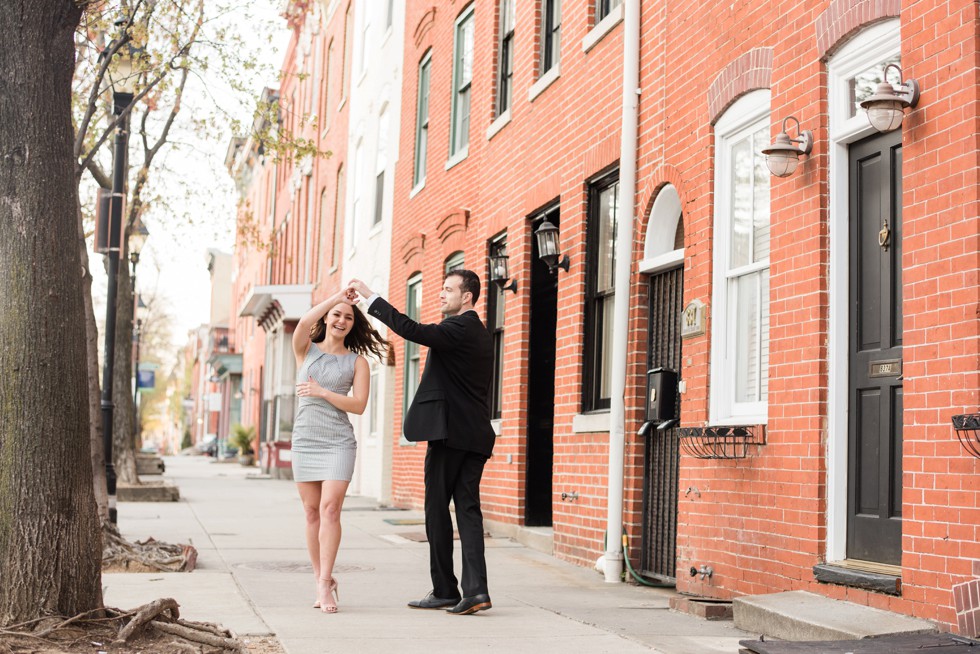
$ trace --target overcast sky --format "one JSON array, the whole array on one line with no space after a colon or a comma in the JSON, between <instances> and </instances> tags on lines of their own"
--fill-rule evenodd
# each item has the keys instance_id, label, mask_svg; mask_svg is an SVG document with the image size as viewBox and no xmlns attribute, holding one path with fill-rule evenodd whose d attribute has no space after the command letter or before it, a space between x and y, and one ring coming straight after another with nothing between
<instances>
[{"instance_id":1,"label":"overcast sky","mask_svg":"<svg viewBox=\"0 0 980 654\"><path fill-rule=\"evenodd\" d=\"M256 18L247 20L238 15L228 18L237 24L260 59L268 65L270 73L254 80L253 98L236 98L215 75L189 80L180 116L211 111L219 116L214 137L204 140L190 138L175 131L175 139L185 142L179 149L167 147L158 157L169 171L155 180L174 201L176 210L191 217L190 221L158 208L150 210L145 219L149 235L137 269L137 291L160 297L174 319L172 341L176 350L186 342L188 331L209 321L211 287L207 264L207 249L214 248L230 253L233 247L237 196L233 183L224 166L224 158L232 133L229 119L220 114L227 111L248 125L263 86L275 86L284 50L290 35L284 20L278 17L278 0L252 0L249 5ZM102 256L90 254L94 279L93 292L97 322L104 323L106 283ZM188 190L192 199L182 199ZM169 367L173 362L160 362Z\"/></svg>"}]
</instances>

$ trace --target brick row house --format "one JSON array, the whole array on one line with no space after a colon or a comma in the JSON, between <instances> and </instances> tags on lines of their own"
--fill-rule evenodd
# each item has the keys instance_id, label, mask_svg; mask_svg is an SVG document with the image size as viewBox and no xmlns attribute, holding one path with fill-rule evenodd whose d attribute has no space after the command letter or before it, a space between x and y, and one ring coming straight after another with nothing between
<instances>
[{"instance_id":1,"label":"brick row house","mask_svg":"<svg viewBox=\"0 0 980 654\"><path fill-rule=\"evenodd\" d=\"M359 275L383 289L387 281L394 175L399 147L394 137L400 120L400 62L404 29L400 3L360 3L331 0L319 2L285 2L282 11L292 34L282 63L279 88L265 90L260 98L260 110L249 136L231 140L225 163L240 193L233 279L235 344L242 356L243 423L257 426L262 468L277 476L290 476L289 446L295 409L295 362L290 341L298 319L313 305L333 294L350 276ZM371 400L363 416L352 416L360 450L350 492L380 498L386 497L391 448L384 436L390 429L387 417L392 414L392 368L385 362L371 361ZM318 154L298 154L295 148L272 146L272 142L300 142L314 145Z\"/></svg>"},{"instance_id":2,"label":"brick row house","mask_svg":"<svg viewBox=\"0 0 980 654\"><path fill-rule=\"evenodd\" d=\"M270 430L283 428L263 406L278 393L283 416L287 387L266 388L271 363L304 309L355 273L423 323L440 320L437 297L445 272L459 265L477 271L487 283L478 307L494 337L496 361L491 407L499 438L483 479L483 512L491 531L541 543L559 559L604 568L607 580L617 581L624 565L686 593L721 599L799 589L930 620L947 630L977 636L980 577L980 463L959 443L950 418L978 411L980 200L978 189L977 3L885 0L703 3L618 0L372 3L374 17L348 28L355 69L375 89L355 113L335 112L327 132L309 133L335 152L305 175L297 162L270 163L253 143L240 146L252 180L244 187L275 247L263 261L255 249L237 255L238 331L260 327L265 333L244 355L243 386L264 400L242 410ZM376 424L358 432L381 435L382 500L421 508L423 449L401 438L401 421L424 366L425 351L394 336L397 363L377 372L385 389ZM309 8L287 52L280 98L305 97L303 87L330 89L333 74L299 62L331 33L340 38L348 5L331 2ZM317 190L339 198L338 169L359 145L354 185L325 212ZM372 48L398 44L394 73L357 60ZM875 127L862 104L890 90L905 97L872 106ZM375 29L396 6L391 37ZM375 275L362 269L387 250L388 258ZM283 300L289 288L305 294L291 311ZM284 353L280 380L290 380Z\"/></svg>"}]
</instances>

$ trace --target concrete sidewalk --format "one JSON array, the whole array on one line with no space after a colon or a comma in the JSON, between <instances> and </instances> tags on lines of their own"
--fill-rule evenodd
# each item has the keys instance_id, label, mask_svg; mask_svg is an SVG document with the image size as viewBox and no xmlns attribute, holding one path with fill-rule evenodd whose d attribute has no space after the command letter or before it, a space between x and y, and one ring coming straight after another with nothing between
<instances>
[{"instance_id":1,"label":"concrete sidewalk","mask_svg":"<svg viewBox=\"0 0 980 654\"><path fill-rule=\"evenodd\" d=\"M405 603L429 591L427 544L404 537L423 532L420 512L377 509L375 502L351 496L346 500L343 518L344 535L335 575L339 582L340 612L329 616L312 608L314 582L305 547L301 507L292 482L254 478L255 470L199 457L173 457L166 460L167 478L181 487L179 503L119 503L119 528L129 540L153 538L171 543L190 542L199 550L198 569L191 573L103 574L107 605L128 609L160 597L175 597L185 618L218 622L240 635L275 634L290 654L316 654L337 652L382 653L480 652L489 650L539 654L554 652L599 653L660 652L664 654L738 653L738 639L755 637L734 628L730 622L709 622L667 609L673 591L605 583L598 573L573 566L507 539L487 538L487 557L493 610L470 616L453 616L440 611L409 610Z\"/></svg>"}]
</instances>

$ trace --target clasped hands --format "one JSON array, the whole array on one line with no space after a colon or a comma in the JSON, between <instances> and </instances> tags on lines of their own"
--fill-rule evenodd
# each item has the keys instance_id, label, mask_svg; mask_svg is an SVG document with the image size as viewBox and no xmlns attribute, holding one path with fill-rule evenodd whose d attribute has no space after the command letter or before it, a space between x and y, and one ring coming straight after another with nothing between
<instances>
[{"instance_id":1,"label":"clasped hands","mask_svg":"<svg viewBox=\"0 0 980 654\"><path fill-rule=\"evenodd\" d=\"M344 301L352 305L356 304L362 299L370 298L374 293L364 282L354 277L341 292Z\"/></svg>"}]
</instances>

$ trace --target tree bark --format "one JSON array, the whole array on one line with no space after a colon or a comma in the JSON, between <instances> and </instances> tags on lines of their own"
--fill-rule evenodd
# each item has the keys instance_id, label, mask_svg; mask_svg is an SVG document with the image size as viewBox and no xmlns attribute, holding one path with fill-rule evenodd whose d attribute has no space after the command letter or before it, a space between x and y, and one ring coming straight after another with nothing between
<instances>
[{"instance_id":1,"label":"tree bark","mask_svg":"<svg viewBox=\"0 0 980 654\"><path fill-rule=\"evenodd\" d=\"M124 238L117 280L117 308L115 334L115 356L113 374L113 399L114 407L113 434L113 458L118 482L132 485L140 483L137 472L136 460L135 409L132 387L133 344L132 340L134 311L132 281L130 277L131 270L128 257L128 238Z\"/></svg>"},{"instance_id":2,"label":"tree bark","mask_svg":"<svg viewBox=\"0 0 980 654\"><path fill-rule=\"evenodd\" d=\"M88 382L88 394L91 460L93 475L93 485L99 520L105 523L109 518L102 425L98 351L98 332L91 292L93 279L91 271L80 206L77 209L77 225L79 248L82 272L81 277L83 289L85 335Z\"/></svg>"},{"instance_id":3,"label":"tree bark","mask_svg":"<svg viewBox=\"0 0 980 654\"><path fill-rule=\"evenodd\" d=\"M77 187L75 183L70 108L74 53L73 36L82 12L75 4L61 0L10 0L0 13L0 38L16 47L0 48L0 330L0 516L0 626L25 621L46 614L73 615L101 607L101 538L93 491L81 262L77 246Z\"/></svg>"}]
</instances>

